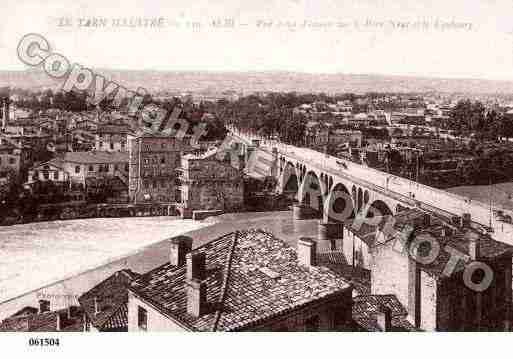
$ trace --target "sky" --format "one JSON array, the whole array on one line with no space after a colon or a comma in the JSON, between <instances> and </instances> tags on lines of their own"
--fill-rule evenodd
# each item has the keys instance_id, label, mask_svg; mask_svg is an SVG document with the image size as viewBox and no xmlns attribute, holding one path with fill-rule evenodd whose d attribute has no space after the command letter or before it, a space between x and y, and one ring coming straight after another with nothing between
<instances>
[{"instance_id":1,"label":"sky","mask_svg":"<svg viewBox=\"0 0 513 359\"><path fill-rule=\"evenodd\" d=\"M2 0L0 19L0 70L21 70L27 68L16 56L17 43L26 33L39 33L49 40L53 50L82 65L93 68L186 71L294 71L298 72L409 75L433 77L498 79L513 80L513 27L511 2L488 0L477 1L443 0L390 1L380 0L316 0L262 0L258 1L210 0L115 1L109 0ZM118 20L131 18L154 19L162 18L160 27L149 28L113 26ZM83 26L87 19L103 19L105 26ZM233 23L233 27L212 26L217 19L221 25Z\"/></svg>"}]
</instances>

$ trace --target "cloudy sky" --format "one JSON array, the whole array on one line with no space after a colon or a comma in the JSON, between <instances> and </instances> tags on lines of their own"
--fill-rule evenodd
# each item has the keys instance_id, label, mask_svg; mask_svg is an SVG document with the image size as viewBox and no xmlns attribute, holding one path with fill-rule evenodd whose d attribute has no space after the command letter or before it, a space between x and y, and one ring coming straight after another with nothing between
<instances>
[{"instance_id":1,"label":"cloudy sky","mask_svg":"<svg viewBox=\"0 0 513 359\"><path fill-rule=\"evenodd\" d=\"M0 69L25 69L16 56L16 45L25 33L39 33L49 40L53 50L87 67L134 69L234 71L282 70L321 73L367 73L500 79L513 80L513 27L511 2L488 0L477 1L443 0L390 1L378 0L270 0L248 1L222 0L174 0L150 1L76 0L72 3L66 0L2 0L0 28ZM162 18L162 26L155 28L114 26L131 18L148 19ZM87 19L103 19L105 26L85 26ZM213 26L217 19L220 25L234 26Z\"/></svg>"}]
</instances>

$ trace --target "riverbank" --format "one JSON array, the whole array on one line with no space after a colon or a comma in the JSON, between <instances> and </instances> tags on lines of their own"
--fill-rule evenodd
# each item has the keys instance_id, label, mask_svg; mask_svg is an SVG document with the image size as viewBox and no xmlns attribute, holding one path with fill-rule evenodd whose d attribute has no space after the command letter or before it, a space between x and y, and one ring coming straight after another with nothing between
<instances>
[{"instance_id":1,"label":"riverbank","mask_svg":"<svg viewBox=\"0 0 513 359\"><path fill-rule=\"evenodd\" d=\"M0 272L2 276L0 282L0 320L27 305L36 306L38 299L49 299L54 309L76 303L76 298L118 270L126 268L143 273L163 264L169 260L169 244L167 239L176 235L185 234L193 238L193 246L197 247L217 237L229 232L251 228L261 228L270 232L294 246L299 236L317 236L317 220L293 221L290 211L226 214L199 222L168 217L74 220L43 223L38 223L0 228L0 236L11 230L14 237L8 241L0 239ZM19 240L24 244L15 245Z\"/></svg>"},{"instance_id":2,"label":"riverbank","mask_svg":"<svg viewBox=\"0 0 513 359\"><path fill-rule=\"evenodd\" d=\"M505 183L499 183L491 185L458 186L446 189L446 191L469 198L472 201L477 201L488 204L490 203L490 198L493 207L513 211L513 182L507 182Z\"/></svg>"}]
</instances>

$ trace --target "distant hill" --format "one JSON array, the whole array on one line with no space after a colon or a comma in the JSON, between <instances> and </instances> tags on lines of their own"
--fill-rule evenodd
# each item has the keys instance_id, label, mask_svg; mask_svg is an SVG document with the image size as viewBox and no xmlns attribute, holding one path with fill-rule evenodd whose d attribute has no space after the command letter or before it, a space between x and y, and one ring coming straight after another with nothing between
<instances>
[{"instance_id":1,"label":"distant hill","mask_svg":"<svg viewBox=\"0 0 513 359\"><path fill-rule=\"evenodd\" d=\"M470 79L453 79L374 75L332 74L316 74L289 72L184 72L150 71L108 70L98 69L97 72L134 90L142 86L149 90L190 91L202 93L217 93L228 90L242 91L246 93L262 91L273 91L322 92L331 93L352 92L356 93L373 92L436 92L488 94L493 93L513 93L513 81L505 81ZM39 69L32 69L25 71L0 71L0 86L8 86L37 89L59 86L59 82L55 82Z\"/></svg>"}]
</instances>

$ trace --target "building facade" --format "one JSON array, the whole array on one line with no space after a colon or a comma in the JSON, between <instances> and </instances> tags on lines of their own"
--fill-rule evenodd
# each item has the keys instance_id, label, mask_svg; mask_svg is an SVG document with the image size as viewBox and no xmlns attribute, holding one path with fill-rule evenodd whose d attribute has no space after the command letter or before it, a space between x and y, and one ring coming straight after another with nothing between
<instances>
[{"instance_id":1,"label":"building facade","mask_svg":"<svg viewBox=\"0 0 513 359\"><path fill-rule=\"evenodd\" d=\"M231 166L229 162L218 160L216 150L212 150L200 155L187 154L183 156L181 160L181 166L178 170L180 174L180 182L181 198L179 209L185 217L189 216L195 210L211 210L234 211L242 208L244 197L244 188L242 174L239 170Z\"/></svg>"},{"instance_id":2,"label":"building facade","mask_svg":"<svg viewBox=\"0 0 513 359\"><path fill-rule=\"evenodd\" d=\"M171 240L170 262L143 275L130 285L128 301L128 331L338 331L351 329L352 287L328 268L317 266L315 259L315 243L309 240L298 240L298 252L270 234L259 230L251 230L227 234L191 251L192 239L188 237L176 237ZM281 258L276 261L264 261L269 258ZM229 276L230 280L223 285L225 276Z\"/></svg>"},{"instance_id":3,"label":"building facade","mask_svg":"<svg viewBox=\"0 0 513 359\"><path fill-rule=\"evenodd\" d=\"M170 136L143 135L135 136L128 135L129 162L129 197L131 202L138 203L144 202L153 203L157 202L168 203L180 202L181 198L180 189L180 184L176 170L181 164L181 155L191 150L190 138L186 137L182 139Z\"/></svg>"}]
</instances>

